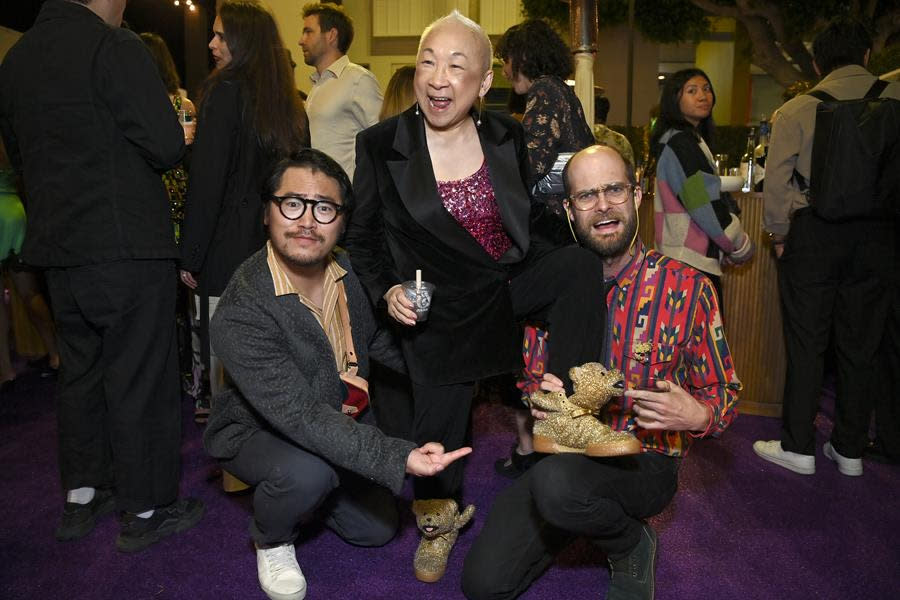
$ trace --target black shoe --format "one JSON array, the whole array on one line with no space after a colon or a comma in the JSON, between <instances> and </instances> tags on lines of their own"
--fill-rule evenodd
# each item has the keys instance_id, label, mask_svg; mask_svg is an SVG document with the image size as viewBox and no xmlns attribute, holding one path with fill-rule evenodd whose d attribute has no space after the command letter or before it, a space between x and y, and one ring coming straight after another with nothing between
<instances>
[{"instance_id":1,"label":"black shoe","mask_svg":"<svg viewBox=\"0 0 900 600\"><path fill-rule=\"evenodd\" d=\"M55 532L55 536L58 541L66 541L78 539L83 537L92 531L95 526L97 518L111 512L115 509L115 499L111 490L101 489L96 489L94 497L88 504L81 504L69 502L65 503L61 522Z\"/></svg>"},{"instance_id":2,"label":"black shoe","mask_svg":"<svg viewBox=\"0 0 900 600\"><path fill-rule=\"evenodd\" d=\"M510 457L496 460L494 464L495 471L502 476L514 479L520 476L533 466L546 455L534 451L525 455L521 455L516 451L517 445L513 445L511 452Z\"/></svg>"},{"instance_id":3,"label":"black shoe","mask_svg":"<svg viewBox=\"0 0 900 600\"><path fill-rule=\"evenodd\" d=\"M643 524L640 542L627 556L615 560L609 559L611 578L607 596L607 600L653 600L655 591L655 563L657 551L658 537L654 530L647 524Z\"/></svg>"},{"instance_id":4,"label":"black shoe","mask_svg":"<svg viewBox=\"0 0 900 600\"><path fill-rule=\"evenodd\" d=\"M134 514L126 513L121 520L121 530L116 542L117 549L124 552L136 552L144 549L170 535L184 531L196 525L204 514L204 504L198 499L189 498L179 500L163 508L157 508L149 518L141 518Z\"/></svg>"}]
</instances>

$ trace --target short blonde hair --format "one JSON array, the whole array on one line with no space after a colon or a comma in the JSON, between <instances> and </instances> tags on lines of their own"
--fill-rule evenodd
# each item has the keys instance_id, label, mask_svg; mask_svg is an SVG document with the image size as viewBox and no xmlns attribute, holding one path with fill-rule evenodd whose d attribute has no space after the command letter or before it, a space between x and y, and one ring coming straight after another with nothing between
<instances>
[{"instance_id":1,"label":"short blonde hair","mask_svg":"<svg viewBox=\"0 0 900 600\"><path fill-rule=\"evenodd\" d=\"M475 37L480 45L483 56L483 67L485 72L492 70L493 52L491 41L482 27L476 22L460 13L456 8L451 13L435 20L425 28L420 38L417 54L421 52L423 42L432 31L439 28L444 25L453 24L461 25L470 31Z\"/></svg>"}]
</instances>

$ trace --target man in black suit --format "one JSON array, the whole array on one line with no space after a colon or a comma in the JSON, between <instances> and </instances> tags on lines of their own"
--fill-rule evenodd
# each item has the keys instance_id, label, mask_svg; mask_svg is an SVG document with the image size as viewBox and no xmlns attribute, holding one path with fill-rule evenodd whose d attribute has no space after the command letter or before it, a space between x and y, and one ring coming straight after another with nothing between
<instances>
[{"instance_id":1,"label":"man in black suit","mask_svg":"<svg viewBox=\"0 0 900 600\"><path fill-rule=\"evenodd\" d=\"M177 500L180 462L180 399L175 346L175 246L167 198L159 173L176 165L184 154L184 135L149 52L136 34L119 27L127 0L62 1L46 1L34 25L9 52L0 70L0 128L15 168L22 173L27 193L28 225L22 257L25 262L45 269L59 340L61 362L58 401L60 472L67 498L56 536L60 541L83 537L92 530L98 517L117 507L124 512L116 546L127 553L140 550L166 536L194 525L203 514L203 504L193 499Z\"/></svg>"}]
</instances>

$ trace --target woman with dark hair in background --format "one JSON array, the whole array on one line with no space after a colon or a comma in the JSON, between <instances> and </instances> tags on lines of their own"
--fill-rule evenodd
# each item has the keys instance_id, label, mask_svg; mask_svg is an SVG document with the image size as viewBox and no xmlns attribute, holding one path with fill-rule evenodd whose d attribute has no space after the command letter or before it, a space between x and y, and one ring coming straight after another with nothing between
<instances>
[{"instance_id":1,"label":"woman with dark hair in background","mask_svg":"<svg viewBox=\"0 0 900 600\"><path fill-rule=\"evenodd\" d=\"M654 211L656 215L655 241L657 250L698 269L711 279L722 303L721 264L739 264L751 259L755 249L751 239L743 230L740 221L721 198L721 184L710 148L715 130L712 113L715 102L715 94L708 77L701 69L692 68L676 72L665 81L660 100L660 114L653 127L650 142L651 151L656 159L656 184L654 198Z\"/></svg>"},{"instance_id":2,"label":"woman with dark hair in background","mask_svg":"<svg viewBox=\"0 0 900 600\"><path fill-rule=\"evenodd\" d=\"M208 352L208 320L235 269L266 242L263 222L263 204L259 192L264 175L277 160L309 145L309 129L302 103L296 91L293 74L280 34L271 12L256 0L226 0L219 8L213 27L213 37L209 45L216 67L202 86L198 127L193 149L181 249L181 279L188 287L199 290L204 359ZM211 391L214 396L224 385L224 373L218 360L211 355L208 361Z\"/></svg>"},{"instance_id":3,"label":"woman with dark hair in background","mask_svg":"<svg viewBox=\"0 0 900 600\"><path fill-rule=\"evenodd\" d=\"M503 62L503 71L515 93L526 95L526 106L522 123L525 133L532 183L536 184L553 172L560 174L566 157L560 157L560 153L574 153L594 143L593 133L585 118L582 105L565 80L574 70L571 52L559 35L543 20L531 19L507 29L497 44L495 56ZM538 189L538 199L548 203L556 214L561 214L563 195L560 184L560 191L544 192Z\"/></svg>"},{"instance_id":4,"label":"woman with dark hair in background","mask_svg":"<svg viewBox=\"0 0 900 600\"><path fill-rule=\"evenodd\" d=\"M209 410L208 390L204 391L202 365L200 357L200 341L194 294L185 288L179 286L176 317L179 363L183 389L195 403L195 421L202 423L208 418ZM186 144L191 145L194 139L196 124L196 107L187 97L187 93L181 86L181 81L171 54L165 40L158 34L147 32L138 35L149 50L171 101L184 130ZM169 201L176 243L180 243L188 181L188 176L184 164L179 164L176 168L166 171L162 176Z\"/></svg>"}]
</instances>

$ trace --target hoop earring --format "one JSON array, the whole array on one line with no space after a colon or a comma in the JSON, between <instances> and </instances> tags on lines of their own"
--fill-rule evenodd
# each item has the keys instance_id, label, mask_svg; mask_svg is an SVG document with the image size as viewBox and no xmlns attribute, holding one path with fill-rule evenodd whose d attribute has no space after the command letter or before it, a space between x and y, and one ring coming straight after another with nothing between
<instances>
[{"instance_id":1,"label":"hoop earring","mask_svg":"<svg viewBox=\"0 0 900 600\"><path fill-rule=\"evenodd\" d=\"M415 115L417 115L417 117L420 113L419 109L419 105L417 101L416 100L415 107Z\"/></svg>"}]
</instances>

